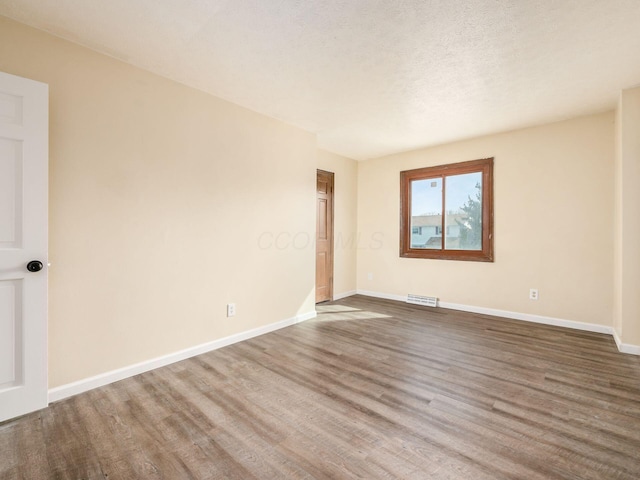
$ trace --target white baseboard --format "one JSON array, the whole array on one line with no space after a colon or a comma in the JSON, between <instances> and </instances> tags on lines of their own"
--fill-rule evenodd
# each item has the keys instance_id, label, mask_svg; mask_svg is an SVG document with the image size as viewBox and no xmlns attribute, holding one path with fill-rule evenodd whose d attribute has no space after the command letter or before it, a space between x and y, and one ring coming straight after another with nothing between
<instances>
[{"instance_id":1,"label":"white baseboard","mask_svg":"<svg viewBox=\"0 0 640 480\"><path fill-rule=\"evenodd\" d=\"M576 321L538 315L507 311L482 307L477 307L445 302L438 302L439 307L489 315L512 319L520 320L554 326L563 327L592 332L608 334L612 335L614 331L612 327L607 326Z\"/></svg>"},{"instance_id":2,"label":"white baseboard","mask_svg":"<svg viewBox=\"0 0 640 480\"><path fill-rule=\"evenodd\" d=\"M356 290L352 290L352 291L345 292L338 294L334 294L333 298L334 302L335 300L339 300L347 297L355 295L357 292Z\"/></svg>"},{"instance_id":3,"label":"white baseboard","mask_svg":"<svg viewBox=\"0 0 640 480\"><path fill-rule=\"evenodd\" d=\"M317 316L316 310L288 319L277 322L199 345L166 355L98 375L57 387L48 390L48 399L49 403L57 401L142 373L233 344L311 319Z\"/></svg>"},{"instance_id":4,"label":"white baseboard","mask_svg":"<svg viewBox=\"0 0 640 480\"><path fill-rule=\"evenodd\" d=\"M613 336L617 346L618 350L623 353L631 354L636 355L640 355L640 346L631 344L627 344L623 343L619 337L618 333L614 328L613 332Z\"/></svg>"},{"instance_id":5,"label":"white baseboard","mask_svg":"<svg viewBox=\"0 0 640 480\"><path fill-rule=\"evenodd\" d=\"M620 352L629 354L640 355L640 346L622 343L619 338L613 327L551 317L480 307L438 301L438 306L444 308L482 314L549 325L612 335ZM369 291L357 290L357 294L379 298L406 302L406 296Z\"/></svg>"},{"instance_id":6,"label":"white baseboard","mask_svg":"<svg viewBox=\"0 0 640 480\"><path fill-rule=\"evenodd\" d=\"M406 302L407 296L405 295L386 294L386 293L370 291L362 290L358 289L357 294L378 298Z\"/></svg>"}]
</instances>

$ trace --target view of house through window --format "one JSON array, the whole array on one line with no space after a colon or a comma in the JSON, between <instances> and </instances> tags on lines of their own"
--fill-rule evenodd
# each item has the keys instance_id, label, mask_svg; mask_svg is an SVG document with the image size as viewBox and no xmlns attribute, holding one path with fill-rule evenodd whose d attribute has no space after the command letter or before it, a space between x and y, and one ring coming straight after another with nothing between
<instances>
[{"instance_id":1,"label":"view of house through window","mask_svg":"<svg viewBox=\"0 0 640 480\"><path fill-rule=\"evenodd\" d=\"M401 172L403 213L401 239L401 256L492 261L492 194L491 190L493 158L457 164Z\"/></svg>"},{"instance_id":2,"label":"view of house through window","mask_svg":"<svg viewBox=\"0 0 640 480\"><path fill-rule=\"evenodd\" d=\"M411 182L411 225L412 229L411 248L440 249L444 243L446 249L482 250L482 172L475 172L461 175L453 175L437 179L415 180ZM445 196L443 206L443 185L446 185ZM443 213L445 234L443 237Z\"/></svg>"}]
</instances>

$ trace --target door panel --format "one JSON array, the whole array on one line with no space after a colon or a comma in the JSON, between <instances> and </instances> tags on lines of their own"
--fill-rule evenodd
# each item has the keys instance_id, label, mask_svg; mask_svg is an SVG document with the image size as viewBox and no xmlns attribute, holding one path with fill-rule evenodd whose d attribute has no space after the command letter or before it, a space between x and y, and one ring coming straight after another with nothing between
<instances>
[{"instance_id":1,"label":"door panel","mask_svg":"<svg viewBox=\"0 0 640 480\"><path fill-rule=\"evenodd\" d=\"M0 248L20 248L22 211L21 207L22 193L22 181L20 173L22 172L22 150L20 141L0 137ZM0 116L0 126L2 117Z\"/></svg>"},{"instance_id":2,"label":"door panel","mask_svg":"<svg viewBox=\"0 0 640 480\"><path fill-rule=\"evenodd\" d=\"M48 85L0 72L0 422L47 406L47 268L32 273L26 269L30 260L38 260L47 266L48 152Z\"/></svg>"},{"instance_id":3,"label":"door panel","mask_svg":"<svg viewBox=\"0 0 640 480\"><path fill-rule=\"evenodd\" d=\"M317 237L319 240L326 241L328 233L327 218L327 213L328 203L327 199L323 198L318 198L318 209L317 216L318 214L317 225Z\"/></svg>"},{"instance_id":4,"label":"door panel","mask_svg":"<svg viewBox=\"0 0 640 480\"><path fill-rule=\"evenodd\" d=\"M333 187L334 177L333 173L318 170L317 175L317 193L316 258L316 303L332 300L333 290Z\"/></svg>"},{"instance_id":5,"label":"door panel","mask_svg":"<svg viewBox=\"0 0 640 480\"><path fill-rule=\"evenodd\" d=\"M22 330L22 320L20 310L20 306L22 302L21 293L21 281L0 281L0 316L3 320L0 324L0 388L6 388L15 386L22 378L21 371L20 352L16 349L20 344L19 339L16 338L16 334Z\"/></svg>"}]
</instances>

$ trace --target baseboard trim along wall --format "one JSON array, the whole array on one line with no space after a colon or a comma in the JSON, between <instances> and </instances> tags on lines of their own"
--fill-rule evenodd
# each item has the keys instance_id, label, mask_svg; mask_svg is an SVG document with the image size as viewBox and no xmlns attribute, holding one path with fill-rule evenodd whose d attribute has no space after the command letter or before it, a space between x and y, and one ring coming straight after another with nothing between
<instances>
[{"instance_id":1,"label":"baseboard trim along wall","mask_svg":"<svg viewBox=\"0 0 640 480\"><path fill-rule=\"evenodd\" d=\"M142 373L227 346L317 317L316 310L277 322L261 327L229 336L166 355L64 385L50 389L48 393L48 399L49 403L57 401ZM438 302L438 306L450 309L556 326L612 335L619 351L626 354L640 355L640 346L622 343L616 331L611 327L543 316L444 302ZM363 290L356 290L334 295L334 301L357 294L371 297L406 302L406 296Z\"/></svg>"},{"instance_id":2,"label":"baseboard trim along wall","mask_svg":"<svg viewBox=\"0 0 640 480\"><path fill-rule=\"evenodd\" d=\"M161 367L233 344L299 323L317 317L316 310L284 320L209 342L166 355L81 380L50 389L47 394L49 403L57 401L121 380Z\"/></svg>"},{"instance_id":3,"label":"baseboard trim along wall","mask_svg":"<svg viewBox=\"0 0 640 480\"><path fill-rule=\"evenodd\" d=\"M620 352L629 354L640 355L640 346L622 343L619 338L613 327L606 326L544 316L480 307L438 301L438 306L444 308L488 315L549 325L612 335ZM378 298L400 301L405 302L407 296L362 290L357 290L357 294Z\"/></svg>"},{"instance_id":4,"label":"baseboard trim along wall","mask_svg":"<svg viewBox=\"0 0 640 480\"><path fill-rule=\"evenodd\" d=\"M623 353L631 354L636 355L640 355L640 346L629 344L622 343L621 339L619 338L618 334L614 329L612 334L616 343L618 350Z\"/></svg>"}]
</instances>

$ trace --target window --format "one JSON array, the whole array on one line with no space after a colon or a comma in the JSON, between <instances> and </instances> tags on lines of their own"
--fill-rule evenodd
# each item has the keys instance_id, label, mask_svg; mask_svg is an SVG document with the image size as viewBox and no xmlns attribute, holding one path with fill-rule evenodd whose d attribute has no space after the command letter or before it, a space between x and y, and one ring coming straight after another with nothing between
<instances>
[{"instance_id":1,"label":"window","mask_svg":"<svg viewBox=\"0 0 640 480\"><path fill-rule=\"evenodd\" d=\"M452 164L400 172L401 188L400 257L480 261L493 262L493 158Z\"/></svg>"}]
</instances>

